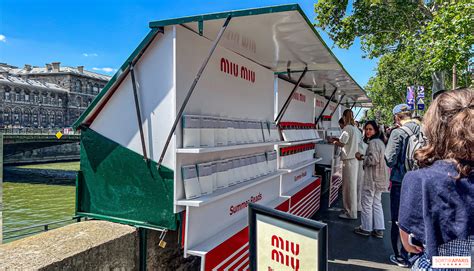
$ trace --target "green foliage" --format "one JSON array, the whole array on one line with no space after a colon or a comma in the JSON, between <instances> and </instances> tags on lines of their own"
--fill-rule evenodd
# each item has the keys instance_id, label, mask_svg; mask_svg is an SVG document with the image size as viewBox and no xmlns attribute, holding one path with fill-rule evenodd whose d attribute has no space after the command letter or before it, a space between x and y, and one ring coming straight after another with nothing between
<instances>
[{"instance_id":1,"label":"green foliage","mask_svg":"<svg viewBox=\"0 0 474 271\"><path fill-rule=\"evenodd\" d=\"M338 47L349 48L356 39L360 39L362 49L368 58L379 58L376 75L370 79L365 88L375 107L368 111L368 118L374 118L377 112L381 112L382 120L387 123L392 123L391 109L396 105L405 101L406 90L407 86L416 84L425 86L425 96L429 99L432 83L431 74L435 71L444 71L446 75L446 87L449 88L452 66L456 66L459 80L457 86L469 86L471 77L467 70L468 62L472 55L472 49L474 41L474 3L470 0L445 1L435 0L429 1L417 0L320 0L315 4L316 20L316 25L326 31ZM429 106L429 100L424 103Z\"/></svg>"}]
</instances>

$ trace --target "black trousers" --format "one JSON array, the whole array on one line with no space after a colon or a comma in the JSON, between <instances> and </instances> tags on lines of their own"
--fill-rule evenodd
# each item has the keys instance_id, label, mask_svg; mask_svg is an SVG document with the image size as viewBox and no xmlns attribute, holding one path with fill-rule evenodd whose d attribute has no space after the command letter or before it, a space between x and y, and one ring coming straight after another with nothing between
<instances>
[{"instance_id":1,"label":"black trousers","mask_svg":"<svg viewBox=\"0 0 474 271\"><path fill-rule=\"evenodd\" d=\"M401 243L398 224L397 226L396 222L398 221L399 213L400 202L401 188L401 183L392 182L390 193L390 199L391 221L392 225L391 226L391 242L393 251L396 256L401 256L408 262L408 252L406 251Z\"/></svg>"}]
</instances>

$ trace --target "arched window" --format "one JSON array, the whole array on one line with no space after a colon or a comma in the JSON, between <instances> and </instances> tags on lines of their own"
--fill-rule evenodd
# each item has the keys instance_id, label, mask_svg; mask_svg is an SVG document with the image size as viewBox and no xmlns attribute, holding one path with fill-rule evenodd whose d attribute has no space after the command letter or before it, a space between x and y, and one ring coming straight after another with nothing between
<instances>
[{"instance_id":1,"label":"arched window","mask_svg":"<svg viewBox=\"0 0 474 271\"><path fill-rule=\"evenodd\" d=\"M77 92L81 92L82 85L81 81L77 80L76 79L74 86L74 91Z\"/></svg>"},{"instance_id":2,"label":"arched window","mask_svg":"<svg viewBox=\"0 0 474 271\"><path fill-rule=\"evenodd\" d=\"M30 102L30 92L29 91L25 91L24 97L24 101L28 103Z\"/></svg>"},{"instance_id":3,"label":"arched window","mask_svg":"<svg viewBox=\"0 0 474 271\"><path fill-rule=\"evenodd\" d=\"M19 88L15 88L13 95L14 95L13 100L13 101L18 102L22 101L21 100L21 90Z\"/></svg>"},{"instance_id":4,"label":"arched window","mask_svg":"<svg viewBox=\"0 0 474 271\"><path fill-rule=\"evenodd\" d=\"M61 111L57 111L56 114L56 122L55 122L57 127L64 127L63 118L63 112Z\"/></svg>"},{"instance_id":5,"label":"arched window","mask_svg":"<svg viewBox=\"0 0 474 271\"><path fill-rule=\"evenodd\" d=\"M49 119L49 123L50 125L48 126L52 127L56 127L55 124L55 115L54 111L50 111L49 113L48 111Z\"/></svg>"},{"instance_id":6,"label":"arched window","mask_svg":"<svg viewBox=\"0 0 474 271\"><path fill-rule=\"evenodd\" d=\"M15 108L13 111L13 115L12 113L13 119L13 125L20 125L21 123L20 124L21 118L21 112L20 108Z\"/></svg>"},{"instance_id":7,"label":"arched window","mask_svg":"<svg viewBox=\"0 0 474 271\"><path fill-rule=\"evenodd\" d=\"M9 90L6 90L4 94L4 100L7 101L11 101L11 94Z\"/></svg>"},{"instance_id":8,"label":"arched window","mask_svg":"<svg viewBox=\"0 0 474 271\"><path fill-rule=\"evenodd\" d=\"M56 96L56 94L55 93L51 93L50 96L50 100L51 98L50 103L53 105L57 105Z\"/></svg>"},{"instance_id":9,"label":"arched window","mask_svg":"<svg viewBox=\"0 0 474 271\"><path fill-rule=\"evenodd\" d=\"M48 98L47 93L43 93L42 96L42 103L46 105L47 103L48 105Z\"/></svg>"},{"instance_id":10,"label":"arched window","mask_svg":"<svg viewBox=\"0 0 474 271\"><path fill-rule=\"evenodd\" d=\"M7 107L5 109L4 107L3 114L3 121L5 126L11 124L11 109Z\"/></svg>"},{"instance_id":11,"label":"arched window","mask_svg":"<svg viewBox=\"0 0 474 271\"><path fill-rule=\"evenodd\" d=\"M82 107L82 97L81 96L77 96L76 99L76 104L78 107Z\"/></svg>"},{"instance_id":12,"label":"arched window","mask_svg":"<svg viewBox=\"0 0 474 271\"><path fill-rule=\"evenodd\" d=\"M23 126L28 127L30 126L30 122L31 114L30 110L26 109L25 109L23 113Z\"/></svg>"},{"instance_id":13,"label":"arched window","mask_svg":"<svg viewBox=\"0 0 474 271\"><path fill-rule=\"evenodd\" d=\"M47 127L47 114L44 110L43 113L42 111L40 115L41 119L41 126L43 127Z\"/></svg>"},{"instance_id":14,"label":"arched window","mask_svg":"<svg viewBox=\"0 0 474 271\"><path fill-rule=\"evenodd\" d=\"M31 114L32 114L31 120L32 118L32 126L34 127L38 127L39 123L38 122L39 118L38 114L38 110L36 109L34 109Z\"/></svg>"},{"instance_id":15,"label":"arched window","mask_svg":"<svg viewBox=\"0 0 474 271\"><path fill-rule=\"evenodd\" d=\"M93 94L97 94L99 92L99 88L97 84L94 84L93 89Z\"/></svg>"},{"instance_id":16,"label":"arched window","mask_svg":"<svg viewBox=\"0 0 474 271\"><path fill-rule=\"evenodd\" d=\"M36 104L40 103L39 102L39 93L37 92L36 91L33 95L33 102Z\"/></svg>"}]
</instances>

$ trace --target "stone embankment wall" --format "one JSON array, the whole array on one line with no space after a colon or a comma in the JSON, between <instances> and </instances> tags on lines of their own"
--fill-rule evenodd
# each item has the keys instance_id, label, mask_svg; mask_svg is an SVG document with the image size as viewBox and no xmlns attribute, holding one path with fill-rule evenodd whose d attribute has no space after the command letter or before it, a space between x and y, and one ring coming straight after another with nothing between
<instances>
[{"instance_id":1,"label":"stone embankment wall","mask_svg":"<svg viewBox=\"0 0 474 271\"><path fill-rule=\"evenodd\" d=\"M26 151L13 155L6 156L4 159L4 164L23 164L32 163L47 162L60 161L75 160L79 160L80 156L80 147L79 143L71 143L67 144L36 149Z\"/></svg>"},{"instance_id":2,"label":"stone embankment wall","mask_svg":"<svg viewBox=\"0 0 474 271\"><path fill-rule=\"evenodd\" d=\"M139 260L139 236L136 228L114 223L102 221L84 221L9 243L0 246L0 270L138 270L140 265ZM164 249L158 246L160 233L155 231L148 231L147 270L199 270L200 260L194 257L183 258L182 252L177 243L177 234L169 231L165 238L167 245Z\"/></svg>"}]
</instances>

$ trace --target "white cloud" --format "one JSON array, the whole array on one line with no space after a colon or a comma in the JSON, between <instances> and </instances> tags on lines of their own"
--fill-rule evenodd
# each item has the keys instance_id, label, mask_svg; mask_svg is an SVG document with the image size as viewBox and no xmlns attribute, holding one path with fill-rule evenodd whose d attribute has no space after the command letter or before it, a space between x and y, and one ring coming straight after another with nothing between
<instances>
[{"instance_id":1,"label":"white cloud","mask_svg":"<svg viewBox=\"0 0 474 271\"><path fill-rule=\"evenodd\" d=\"M96 57L99 55L96 53L83 53L82 55L86 57Z\"/></svg>"},{"instance_id":2,"label":"white cloud","mask_svg":"<svg viewBox=\"0 0 474 271\"><path fill-rule=\"evenodd\" d=\"M6 42L6 37L4 35L0 34L0 42Z\"/></svg>"},{"instance_id":3,"label":"white cloud","mask_svg":"<svg viewBox=\"0 0 474 271\"><path fill-rule=\"evenodd\" d=\"M113 68L107 67L101 68L93 67L92 69L95 71L100 71L108 73L116 72L118 70Z\"/></svg>"}]
</instances>

